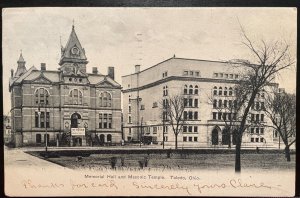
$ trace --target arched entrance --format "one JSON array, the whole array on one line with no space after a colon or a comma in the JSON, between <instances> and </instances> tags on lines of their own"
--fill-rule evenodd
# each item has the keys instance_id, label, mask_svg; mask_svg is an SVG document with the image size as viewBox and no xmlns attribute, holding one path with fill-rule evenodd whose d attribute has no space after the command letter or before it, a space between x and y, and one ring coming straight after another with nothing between
<instances>
[{"instance_id":1,"label":"arched entrance","mask_svg":"<svg viewBox=\"0 0 300 198\"><path fill-rule=\"evenodd\" d=\"M73 113L71 116L71 131L73 127L74 128L78 128L78 125L79 121L81 118L80 114L76 113ZM82 146L82 138L77 136L73 136L73 146Z\"/></svg>"},{"instance_id":2,"label":"arched entrance","mask_svg":"<svg viewBox=\"0 0 300 198\"><path fill-rule=\"evenodd\" d=\"M229 130L225 128L225 129L222 130L222 145L229 145L230 141L230 135Z\"/></svg>"},{"instance_id":3,"label":"arched entrance","mask_svg":"<svg viewBox=\"0 0 300 198\"><path fill-rule=\"evenodd\" d=\"M82 118L81 117L80 114L76 113L74 113L73 115L72 113L71 120L71 128L78 128L78 120Z\"/></svg>"},{"instance_id":4,"label":"arched entrance","mask_svg":"<svg viewBox=\"0 0 300 198\"><path fill-rule=\"evenodd\" d=\"M215 127L212 131L212 135L211 142L212 140L212 145L218 145L218 131L220 131L216 128Z\"/></svg>"}]
</instances>

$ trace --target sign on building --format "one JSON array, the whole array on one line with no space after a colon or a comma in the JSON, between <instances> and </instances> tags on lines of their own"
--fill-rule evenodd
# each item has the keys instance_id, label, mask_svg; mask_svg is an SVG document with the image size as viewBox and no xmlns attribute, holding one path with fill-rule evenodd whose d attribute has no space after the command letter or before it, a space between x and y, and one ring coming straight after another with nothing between
<instances>
[{"instance_id":1,"label":"sign on building","mask_svg":"<svg viewBox=\"0 0 300 198\"><path fill-rule=\"evenodd\" d=\"M85 134L85 128L71 128L71 135L74 136L84 136Z\"/></svg>"}]
</instances>

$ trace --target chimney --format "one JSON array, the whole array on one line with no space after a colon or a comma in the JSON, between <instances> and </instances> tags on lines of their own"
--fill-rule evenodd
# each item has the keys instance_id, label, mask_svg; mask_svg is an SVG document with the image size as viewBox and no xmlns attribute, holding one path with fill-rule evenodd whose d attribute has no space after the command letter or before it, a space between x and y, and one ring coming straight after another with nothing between
<instances>
[{"instance_id":1,"label":"chimney","mask_svg":"<svg viewBox=\"0 0 300 198\"><path fill-rule=\"evenodd\" d=\"M114 67L108 67L108 76L114 80Z\"/></svg>"},{"instance_id":2,"label":"chimney","mask_svg":"<svg viewBox=\"0 0 300 198\"><path fill-rule=\"evenodd\" d=\"M139 73L140 71L140 65L135 65L135 73Z\"/></svg>"},{"instance_id":3,"label":"chimney","mask_svg":"<svg viewBox=\"0 0 300 198\"><path fill-rule=\"evenodd\" d=\"M98 70L97 67L92 67L92 73L94 74L98 74Z\"/></svg>"},{"instance_id":4,"label":"chimney","mask_svg":"<svg viewBox=\"0 0 300 198\"><path fill-rule=\"evenodd\" d=\"M46 63L41 63L41 71L46 71Z\"/></svg>"},{"instance_id":5,"label":"chimney","mask_svg":"<svg viewBox=\"0 0 300 198\"><path fill-rule=\"evenodd\" d=\"M14 74L14 70L12 69L11 69L11 76L12 78Z\"/></svg>"}]
</instances>

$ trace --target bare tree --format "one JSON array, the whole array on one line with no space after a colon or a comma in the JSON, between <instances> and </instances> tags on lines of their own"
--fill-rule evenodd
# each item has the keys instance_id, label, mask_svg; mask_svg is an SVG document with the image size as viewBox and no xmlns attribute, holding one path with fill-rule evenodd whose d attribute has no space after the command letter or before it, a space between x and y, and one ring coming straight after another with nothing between
<instances>
[{"instance_id":1,"label":"bare tree","mask_svg":"<svg viewBox=\"0 0 300 198\"><path fill-rule=\"evenodd\" d=\"M290 156L290 146L295 143L296 139L296 98L295 94L289 94L285 92L278 93L274 92L274 97L269 97L267 101L268 109L265 111L267 116L269 117L272 123L272 127L278 132L282 140L285 145L285 154L287 161L291 161Z\"/></svg>"},{"instance_id":2,"label":"bare tree","mask_svg":"<svg viewBox=\"0 0 300 198\"><path fill-rule=\"evenodd\" d=\"M264 87L269 86L274 81L275 77L280 71L293 65L294 63L291 57L289 52L290 46L283 42L278 41L266 42L264 39L257 43L250 40L241 25L242 38L243 38L242 44L249 49L251 56L255 59L251 60L241 60L229 61L234 66L242 66L243 70L244 70L242 79L237 86L238 95L242 97L242 101L244 101L244 107L241 113L241 118L237 136L236 152L235 163L235 171L240 173L241 169L241 161L240 156L242 137L245 130L247 126L247 118L251 107L254 103L255 98L258 93L264 89Z\"/></svg>"},{"instance_id":3,"label":"bare tree","mask_svg":"<svg viewBox=\"0 0 300 198\"><path fill-rule=\"evenodd\" d=\"M176 95L172 96L166 96L162 101L162 114L164 122L169 124L171 126L175 136L175 149L179 148L178 147L178 135L182 130L183 126L185 123L184 114L185 108L184 101L184 97L181 95Z\"/></svg>"}]
</instances>

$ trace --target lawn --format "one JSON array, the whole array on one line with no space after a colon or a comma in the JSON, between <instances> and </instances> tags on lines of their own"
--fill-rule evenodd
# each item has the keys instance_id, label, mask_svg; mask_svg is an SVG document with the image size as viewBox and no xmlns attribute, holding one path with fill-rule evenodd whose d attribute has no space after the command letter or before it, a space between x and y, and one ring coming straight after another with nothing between
<instances>
[{"instance_id":1,"label":"lawn","mask_svg":"<svg viewBox=\"0 0 300 198\"><path fill-rule=\"evenodd\" d=\"M215 170L234 169L235 155L230 153L194 154L171 154L169 159L165 153L161 154L153 153L155 154L92 154L86 157L66 156L61 156L58 158L48 158L47 160L72 169L82 169L105 170L110 169L115 161L115 169L136 169L145 168L154 170L155 169L162 170L166 169L175 170L189 170L193 169L204 170ZM282 170L286 169L291 170L295 169L295 154L291 155L291 162L287 162L283 153L248 153L241 155L242 170L260 169L261 170Z\"/></svg>"}]
</instances>

